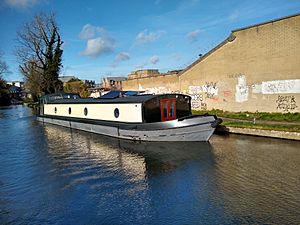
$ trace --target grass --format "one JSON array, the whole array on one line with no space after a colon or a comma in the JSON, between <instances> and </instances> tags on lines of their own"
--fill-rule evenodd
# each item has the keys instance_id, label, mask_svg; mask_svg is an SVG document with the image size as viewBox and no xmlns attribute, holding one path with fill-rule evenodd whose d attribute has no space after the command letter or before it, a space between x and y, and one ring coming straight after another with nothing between
<instances>
[{"instance_id":1,"label":"grass","mask_svg":"<svg viewBox=\"0 0 300 225\"><path fill-rule=\"evenodd\" d=\"M249 128L265 130L272 130L281 131L296 132L300 132L300 125L296 125L280 124L268 124L258 123L254 124L253 122L249 122L247 121L243 122L237 121L239 122L233 121L226 121L222 123L222 125L232 127L245 128Z\"/></svg>"},{"instance_id":2,"label":"grass","mask_svg":"<svg viewBox=\"0 0 300 225\"><path fill-rule=\"evenodd\" d=\"M224 117L228 118L244 120L253 120L254 117L256 120L275 121L297 122L300 122L300 113L276 113L258 112L252 113L254 112L230 112L217 109L213 109L211 110L203 110L199 111L197 110L193 110L193 114L202 114L207 113L216 115L220 117Z\"/></svg>"}]
</instances>

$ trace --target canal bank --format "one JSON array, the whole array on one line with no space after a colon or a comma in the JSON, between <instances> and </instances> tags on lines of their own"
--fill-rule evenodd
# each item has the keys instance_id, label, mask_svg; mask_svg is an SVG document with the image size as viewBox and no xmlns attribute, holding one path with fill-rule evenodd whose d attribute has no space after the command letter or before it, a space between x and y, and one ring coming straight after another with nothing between
<instances>
[{"instance_id":1,"label":"canal bank","mask_svg":"<svg viewBox=\"0 0 300 225\"><path fill-rule=\"evenodd\" d=\"M257 136L268 137L285 139L292 140L296 140L300 141L300 133L296 132L281 131L271 130L262 130L260 129L246 128L230 127L226 126L226 132L235 134L239 134Z\"/></svg>"},{"instance_id":2,"label":"canal bank","mask_svg":"<svg viewBox=\"0 0 300 225\"><path fill-rule=\"evenodd\" d=\"M264 121L260 120L258 121L242 120L238 119L226 118L222 117L223 122L224 121L220 127L218 127L216 132L221 133L228 133L248 135L255 136L268 137L300 141L300 134L299 130L300 128L300 122L272 121Z\"/></svg>"}]
</instances>

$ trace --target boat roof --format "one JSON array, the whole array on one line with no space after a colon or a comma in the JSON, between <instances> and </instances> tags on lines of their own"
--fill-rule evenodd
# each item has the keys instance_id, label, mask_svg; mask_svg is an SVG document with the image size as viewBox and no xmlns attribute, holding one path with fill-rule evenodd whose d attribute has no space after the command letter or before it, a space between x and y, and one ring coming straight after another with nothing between
<instances>
[{"instance_id":1,"label":"boat roof","mask_svg":"<svg viewBox=\"0 0 300 225\"><path fill-rule=\"evenodd\" d=\"M188 97L190 96L179 94L163 94L157 95L147 94L145 95L137 95L120 97L108 98L102 98L103 96L99 98L66 98L50 100L46 100L47 103L60 104L67 104L65 103L72 104L82 104L87 103L91 104L108 103L144 103L152 99L156 98L160 98L164 96L168 98L168 97L179 96L184 96Z\"/></svg>"}]
</instances>

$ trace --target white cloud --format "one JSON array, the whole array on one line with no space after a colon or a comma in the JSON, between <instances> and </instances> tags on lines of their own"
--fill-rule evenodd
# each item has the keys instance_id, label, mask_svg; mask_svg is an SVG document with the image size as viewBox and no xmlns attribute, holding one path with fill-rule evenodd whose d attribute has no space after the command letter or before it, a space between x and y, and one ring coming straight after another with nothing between
<instances>
[{"instance_id":1,"label":"white cloud","mask_svg":"<svg viewBox=\"0 0 300 225\"><path fill-rule=\"evenodd\" d=\"M150 63L154 64L154 65L158 63L160 60L159 56L155 55L153 56L149 59Z\"/></svg>"},{"instance_id":2,"label":"white cloud","mask_svg":"<svg viewBox=\"0 0 300 225\"><path fill-rule=\"evenodd\" d=\"M136 65L136 67L135 65L136 69L143 69L150 64L156 65L154 64L156 64L160 61L160 57L156 55L155 55L151 57L147 60L141 63Z\"/></svg>"},{"instance_id":3,"label":"white cloud","mask_svg":"<svg viewBox=\"0 0 300 225\"><path fill-rule=\"evenodd\" d=\"M145 30L139 33L138 34L136 37L135 43L136 45L140 45L156 41L158 39L164 34L166 33L163 31L152 32L148 32L148 31L146 28Z\"/></svg>"},{"instance_id":4,"label":"white cloud","mask_svg":"<svg viewBox=\"0 0 300 225\"><path fill-rule=\"evenodd\" d=\"M198 37L201 31L198 29L193 31L192 31L187 34L186 35L186 36L190 42L196 42L198 39Z\"/></svg>"},{"instance_id":5,"label":"white cloud","mask_svg":"<svg viewBox=\"0 0 300 225\"><path fill-rule=\"evenodd\" d=\"M81 53L81 55L90 57L95 58L99 56L113 52L115 48L115 42L114 40L108 33L104 28L98 26L94 26L90 24L85 24L87 25L84 25L80 33L79 34L79 38L86 41L86 46L85 50Z\"/></svg>"},{"instance_id":6,"label":"white cloud","mask_svg":"<svg viewBox=\"0 0 300 225\"><path fill-rule=\"evenodd\" d=\"M97 36L102 34L102 36L105 32L106 31L102 28L97 26L94 26L90 24L85 24L87 25L84 25L80 33L79 34L79 38L85 40L91 39L96 37Z\"/></svg>"},{"instance_id":7,"label":"white cloud","mask_svg":"<svg viewBox=\"0 0 300 225\"><path fill-rule=\"evenodd\" d=\"M27 8L31 7L37 3L39 1L35 0L4 0L4 3L8 6L14 8L24 9Z\"/></svg>"},{"instance_id":8,"label":"white cloud","mask_svg":"<svg viewBox=\"0 0 300 225\"><path fill-rule=\"evenodd\" d=\"M125 61L130 59L130 57L129 53L124 52L120 52L115 58L115 60L116 62Z\"/></svg>"},{"instance_id":9,"label":"white cloud","mask_svg":"<svg viewBox=\"0 0 300 225\"><path fill-rule=\"evenodd\" d=\"M97 38L88 40L86 49L82 52L82 55L87 56L94 58L95 58L101 55L113 52L114 50L114 42L113 40L105 39L101 37L99 37Z\"/></svg>"}]
</instances>

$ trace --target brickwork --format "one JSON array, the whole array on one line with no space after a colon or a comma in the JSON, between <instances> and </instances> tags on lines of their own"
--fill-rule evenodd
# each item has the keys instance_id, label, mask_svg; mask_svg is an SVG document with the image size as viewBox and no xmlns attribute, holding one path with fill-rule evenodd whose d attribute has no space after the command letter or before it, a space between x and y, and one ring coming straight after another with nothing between
<instances>
[{"instance_id":1,"label":"brickwork","mask_svg":"<svg viewBox=\"0 0 300 225\"><path fill-rule=\"evenodd\" d=\"M147 77L160 75L159 71L156 69L148 69L146 70L138 70L128 75L128 79L135 79Z\"/></svg>"},{"instance_id":2,"label":"brickwork","mask_svg":"<svg viewBox=\"0 0 300 225\"><path fill-rule=\"evenodd\" d=\"M191 95L193 100L192 105L194 109L221 109L229 111L292 112L300 112L300 15L293 16L233 31L229 38L213 49L177 75L160 76L154 77L129 80L123 82L123 89L146 89L152 92L179 92Z\"/></svg>"},{"instance_id":3,"label":"brickwork","mask_svg":"<svg viewBox=\"0 0 300 225\"><path fill-rule=\"evenodd\" d=\"M172 74L166 74L153 77L149 77L138 79L131 79L124 81L123 82L123 90L135 90L144 91L147 93L157 93L155 94L169 93L180 92L180 90L178 86L179 83L179 79L176 73Z\"/></svg>"}]
</instances>

